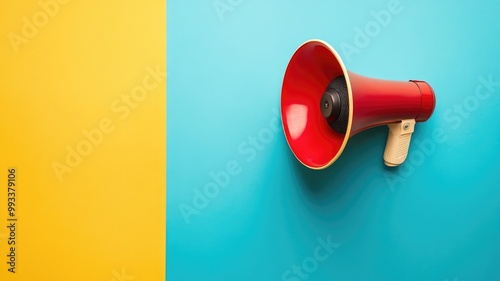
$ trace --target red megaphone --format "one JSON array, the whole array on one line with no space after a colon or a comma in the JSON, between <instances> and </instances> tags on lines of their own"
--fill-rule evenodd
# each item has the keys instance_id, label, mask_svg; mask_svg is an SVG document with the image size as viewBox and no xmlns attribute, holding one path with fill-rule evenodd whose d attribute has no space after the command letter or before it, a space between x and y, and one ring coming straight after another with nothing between
<instances>
[{"instance_id":1,"label":"red megaphone","mask_svg":"<svg viewBox=\"0 0 500 281\"><path fill-rule=\"evenodd\" d=\"M341 154L350 136L372 127L387 124L390 129L383 160L387 166L396 166L404 162L407 156L411 137L416 122L425 122L432 114L435 107L435 96L433 90L426 82L413 80L408 82L390 81L365 77L347 70L336 51L326 41L312 40L304 43L296 50L289 63L284 76L281 98L281 114L284 131L287 141L296 158L307 167L314 169L323 169L332 164Z\"/></svg>"}]
</instances>

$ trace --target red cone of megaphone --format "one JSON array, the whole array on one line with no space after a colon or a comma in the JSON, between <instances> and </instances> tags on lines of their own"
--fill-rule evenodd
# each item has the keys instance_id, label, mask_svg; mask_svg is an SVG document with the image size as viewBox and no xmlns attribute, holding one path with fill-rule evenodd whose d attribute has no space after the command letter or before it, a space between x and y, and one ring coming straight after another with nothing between
<instances>
[{"instance_id":1,"label":"red cone of megaphone","mask_svg":"<svg viewBox=\"0 0 500 281\"><path fill-rule=\"evenodd\" d=\"M384 155L384 161L387 166L396 166L404 162L407 156L411 137L416 122L425 122L432 114L435 107L435 97L432 89L425 81L411 80L407 82L381 80L362 76L347 70L338 54L328 43L318 40L311 40L300 46L292 57L285 72L281 97L281 115L285 136L290 147L297 159L306 166L313 169L322 169L329 166L338 159L350 137L368 128L388 124L389 134Z\"/></svg>"}]
</instances>

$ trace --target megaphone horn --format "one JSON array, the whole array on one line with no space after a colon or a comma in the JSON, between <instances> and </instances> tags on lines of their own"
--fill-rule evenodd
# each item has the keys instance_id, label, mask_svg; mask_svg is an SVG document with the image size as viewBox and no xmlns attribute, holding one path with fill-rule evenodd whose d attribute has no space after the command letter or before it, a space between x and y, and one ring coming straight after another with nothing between
<instances>
[{"instance_id":1,"label":"megaphone horn","mask_svg":"<svg viewBox=\"0 0 500 281\"><path fill-rule=\"evenodd\" d=\"M362 76L347 70L337 52L326 42L319 40L312 40L304 43L296 50L289 63L284 76L281 98L281 114L284 131L287 142L295 156L302 164L313 169L325 169L338 159L350 137L364 130L377 126L388 124L389 133L384 154L384 161L387 166L397 166L404 162L407 156L411 138L416 122L423 122L429 119L435 109L435 95L430 85L423 81L413 80L406 82L382 80Z\"/></svg>"}]
</instances>

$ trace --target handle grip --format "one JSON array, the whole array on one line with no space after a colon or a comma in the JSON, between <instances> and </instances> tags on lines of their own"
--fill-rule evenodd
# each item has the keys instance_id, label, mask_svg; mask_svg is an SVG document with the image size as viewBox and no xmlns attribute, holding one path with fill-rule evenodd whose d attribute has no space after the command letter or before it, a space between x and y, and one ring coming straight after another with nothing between
<instances>
[{"instance_id":1,"label":"handle grip","mask_svg":"<svg viewBox=\"0 0 500 281\"><path fill-rule=\"evenodd\" d=\"M385 165L390 167L394 167L399 165L403 163L407 157L412 133L414 132L415 123L415 119L410 119L406 120L402 120L401 122L388 124L389 129L389 133L384 154L384 159Z\"/></svg>"}]
</instances>

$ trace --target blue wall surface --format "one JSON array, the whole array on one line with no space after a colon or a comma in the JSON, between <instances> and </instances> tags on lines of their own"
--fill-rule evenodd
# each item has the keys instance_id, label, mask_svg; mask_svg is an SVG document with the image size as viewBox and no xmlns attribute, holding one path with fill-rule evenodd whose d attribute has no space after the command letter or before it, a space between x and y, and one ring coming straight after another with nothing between
<instances>
[{"instance_id":1,"label":"blue wall surface","mask_svg":"<svg viewBox=\"0 0 500 281\"><path fill-rule=\"evenodd\" d=\"M176 281L211 280L434 280L439 281L500 280L500 170L498 165L500 132L500 1L360 0L351 1L173 0L167 4L167 67L168 71L167 136L167 279ZM291 55L302 42L315 38L325 40L337 50L350 70L367 76L396 80L420 79L428 82L435 90L437 102L434 114L427 122L417 124L407 162L395 169L385 168L382 159L388 130L386 126L370 129L353 137L337 162L325 170L313 171L301 165L294 157L285 140L278 116L282 78Z\"/></svg>"}]
</instances>

